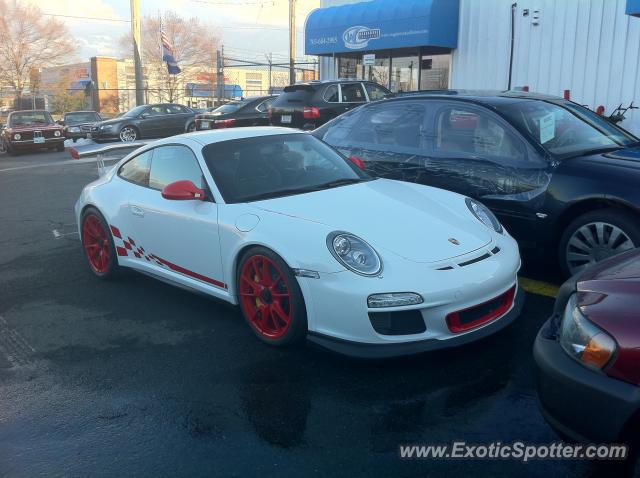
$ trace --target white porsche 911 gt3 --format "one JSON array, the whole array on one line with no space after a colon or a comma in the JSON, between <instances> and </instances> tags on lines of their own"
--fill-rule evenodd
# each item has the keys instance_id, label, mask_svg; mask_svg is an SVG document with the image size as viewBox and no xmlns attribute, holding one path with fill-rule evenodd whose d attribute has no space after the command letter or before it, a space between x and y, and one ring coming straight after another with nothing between
<instances>
[{"instance_id":1,"label":"white porsche 911 gt3","mask_svg":"<svg viewBox=\"0 0 640 478\"><path fill-rule=\"evenodd\" d=\"M91 270L100 278L111 278L124 266L238 305L255 335L271 345L286 345L307 339L333 351L361 357L386 357L410 354L465 343L488 335L508 325L520 312L523 297L515 278L521 263L517 245L487 208L476 201L448 191L410 183L373 178L360 169L357 158L347 159L310 134L285 128L262 127L219 130L176 136L155 142L133 151L98 180L85 187L75 207L81 240Z\"/></svg>"}]
</instances>

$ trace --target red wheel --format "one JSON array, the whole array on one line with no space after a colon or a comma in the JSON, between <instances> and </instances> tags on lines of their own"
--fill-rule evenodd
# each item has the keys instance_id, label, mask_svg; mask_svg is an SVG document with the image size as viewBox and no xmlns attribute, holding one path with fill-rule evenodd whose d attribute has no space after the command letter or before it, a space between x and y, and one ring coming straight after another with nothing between
<instances>
[{"instance_id":1,"label":"red wheel","mask_svg":"<svg viewBox=\"0 0 640 478\"><path fill-rule=\"evenodd\" d=\"M97 210L93 208L88 208L83 215L82 222L82 242L88 262L93 272L100 277L110 277L115 273L118 266L112 239L105 221Z\"/></svg>"},{"instance_id":2,"label":"red wheel","mask_svg":"<svg viewBox=\"0 0 640 478\"><path fill-rule=\"evenodd\" d=\"M238 292L242 311L245 318L257 336L267 343L281 345L296 342L302 339L306 333L306 312L303 299L296 280L292 273L284 261L272 252L263 248L256 248L245 255L242 260L238 272Z\"/></svg>"}]
</instances>

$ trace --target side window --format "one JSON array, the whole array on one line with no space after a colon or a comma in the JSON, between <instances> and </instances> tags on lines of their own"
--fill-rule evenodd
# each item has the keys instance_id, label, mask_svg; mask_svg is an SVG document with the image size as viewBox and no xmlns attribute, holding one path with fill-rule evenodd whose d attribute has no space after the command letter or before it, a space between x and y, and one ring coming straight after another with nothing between
<instances>
[{"instance_id":1,"label":"side window","mask_svg":"<svg viewBox=\"0 0 640 478\"><path fill-rule=\"evenodd\" d=\"M165 109L164 106L160 105L156 105L149 108L144 112L151 116L156 116L163 115L167 114Z\"/></svg>"},{"instance_id":2,"label":"side window","mask_svg":"<svg viewBox=\"0 0 640 478\"><path fill-rule=\"evenodd\" d=\"M149 150L131 159L121 166L117 174L124 179L142 186L148 186L150 165L153 152L153 150Z\"/></svg>"},{"instance_id":3,"label":"side window","mask_svg":"<svg viewBox=\"0 0 640 478\"><path fill-rule=\"evenodd\" d=\"M324 92L323 96L324 100L331 103L335 103L339 102L338 85L336 84L332 84L327 87Z\"/></svg>"},{"instance_id":4,"label":"side window","mask_svg":"<svg viewBox=\"0 0 640 478\"><path fill-rule=\"evenodd\" d=\"M365 87L367 91L370 101L375 101L384 98L388 94L389 94L386 90L379 86L372 83L365 83Z\"/></svg>"},{"instance_id":5,"label":"side window","mask_svg":"<svg viewBox=\"0 0 640 478\"><path fill-rule=\"evenodd\" d=\"M507 157L514 160L520 161L524 160L525 156L523 145L507 130L487 113L479 109L462 106L446 106L436 114L436 138L435 147L437 152L475 156Z\"/></svg>"},{"instance_id":6,"label":"side window","mask_svg":"<svg viewBox=\"0 0 640 478\"><path fill-rule=\"evenodd\" d=\"M172 104L170 104L166 106L167 109L169 114L181 114L186 113L186 112L185 108L180 105Z\"/></svg>"},{"instance_id":7,"label":"side window","mask_svg":"<svg viewBox=\"0 0 640 478\"><path fill-rule=\"evenodd\" d=\"M341 116L334 120L322 139L335 147L349 146L378 151L393 151L421 153L422 143L422 129L426 110L424 102L415 102L403 101L386 104L377 104L359 108L352 112Z\"/></svg>"},{"instance_id":8,"label":"side window","mask_svg":"<svg viewBox=\"0 0 640 478\"><path fill-rule=\"evenodd\" d=\"M271 105L273 101L273 99L271 98L260 103L256 108L259 112L266 112Z\"/></svg>"},{"instance_id":9,"label":"side window","mask_svg":"<svg viewBox=\"0 0 640 478\"><path fill-rule=\"evenodd\" d=\"M346 83L341 85L342 102L352 103L361 102L365 102L366 98L361 83Z\"/></svg>"},{"instance_id":10,"label":"side window","mask_svg":"<svg viewBox=\"0 0 640 478\"><path fill-rule=\"evenodd\" d=\"M154 189L161 190L167 185L179 180L190 180L198 187L204 187L204 182L203 175L197 160L191 149L185 146L172 145L170 146L161 146L154 149L149 180L149 187Z\"/></svg>"}]
</instances>

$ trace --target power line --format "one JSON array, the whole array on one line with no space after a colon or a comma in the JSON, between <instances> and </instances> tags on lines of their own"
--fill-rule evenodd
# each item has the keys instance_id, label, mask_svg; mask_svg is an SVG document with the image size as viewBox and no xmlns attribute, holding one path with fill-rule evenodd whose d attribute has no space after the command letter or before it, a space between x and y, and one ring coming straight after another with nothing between
<instances>
[{"instance_id":1,"label":"power line","mask_svg":"<svg viewBox=\"0 0 640 478\"><path fill-rule=\"evenodd\" d=\"M100 17L77 16L71 15L67 15L48 13L42 13L42 15L56 17L79 19L96 20L117 22L128 23L132 22L130 20L110 18Z\"/></svg>"}]
</instances>

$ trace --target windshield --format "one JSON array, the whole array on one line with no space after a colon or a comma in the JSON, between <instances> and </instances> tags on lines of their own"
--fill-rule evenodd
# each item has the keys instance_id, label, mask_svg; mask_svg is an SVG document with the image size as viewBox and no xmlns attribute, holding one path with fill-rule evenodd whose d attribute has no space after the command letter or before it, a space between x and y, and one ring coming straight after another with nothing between
<instances>
[{"instance_id":1,"label":"windshield","mask_svg":"<svg viewBox=\"0 0 640 478\"><path fill-rule=\"evenodd\" d=\"M82 113L74 113L65 115L65 124L70 125L85 123L90 122L94 122L100 120L97 114L93 112L84 112Z\"/></svg>"},{"instance_id":2,"label":"windshield","mask_svg":"<svg viewBox=\"0 0 640 478\"><path fill-rule=\"evenodd\" d=\"M369 180L369 176L351 163L330 147L314 137L305 133L263 136L212 143L203 148L203 154L208 167L226 203L246 202L314 191Z\"/></svg>"},{"instance_id":3,"label":"windshield","mask_svg":"<svg viewBox=\"0 0 640 478\"><path fill-rule=\"evenodd\" d=\"M221 106L212 111L214 112L212 113L219 114L225 114L232 113L236 111L246 104L246 101L240 101L238 102L231 102Z\"/></svg>"},{"instance_id":4,"label":"windshield","mask_svg":"<svg viewBox=\"0 0 640 478\"><path fill-rule=\"evenodd\" d=\"M10 120L10 125L14 126L36 124L49 124L53 123L53 120L49 113L45 111L30 111L26 112L12 113Z\"/></svg>"},{"instance_id":5,"label":"windshield","mask_svg":"<svg viewBox=\"0 0 640 478\"><path fill-rule=\"evenodd\" d=\"M498 107L499 111L505 115L512 123L522 131L526 132L539 144L551 154L560 158L574 156L592 151L618 149L636 142L636 138L590 110L575 104L567 102L560 104L544 101L520 101Z\"/></svg>"},{"instance_id":6,"label":"windshield","mask_svg":"<svg viewBox=\"0 0 640 478\"><path fill-rule=\"evenodd\" d=\"M123 114L122 116L131 117L136 117L140 115L143 111L145 111L148 106L146 105L142 105L134 108Z\"/></svg>"}]
</instances>

